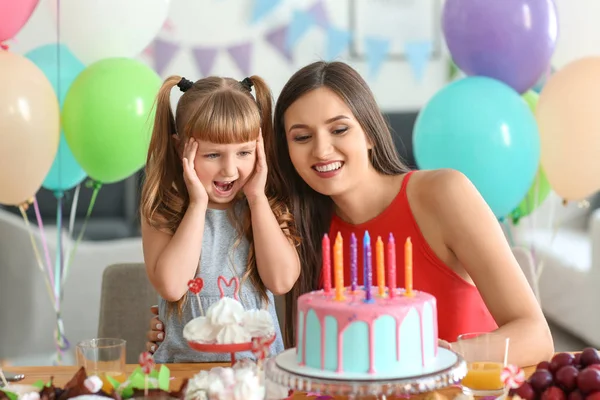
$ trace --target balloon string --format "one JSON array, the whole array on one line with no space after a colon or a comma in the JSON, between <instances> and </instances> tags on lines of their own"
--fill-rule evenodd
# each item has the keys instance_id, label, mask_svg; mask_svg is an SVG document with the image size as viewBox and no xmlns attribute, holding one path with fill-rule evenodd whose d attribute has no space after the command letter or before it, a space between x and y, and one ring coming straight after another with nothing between
<instances>
[{"instance_id":1,"label":"balloon string","mask_svg":"<svg viewBox=\"0 0 600 400\"><path fill-rule=\"evenodd\" d=\"M57 235L57 241L56 252L55 265L54 276L56 277L54 290L58 299L62 298L61 283L62 279L63 265L64 265L62 252L63 248L62 239L62 213L63 197L63 193L56 191L55 195L57 199L57 219L56 223Z\"/></svg>"},{"instance_id":2,"label":"balloon string","mask_svg":"<svg viewBox=\"0 0 600 400\"><path fill-rule=\"evenodd\" d=\"M55 288L55 278L61 278L59 277L55 277L52 268L52 264L49 250L47 242L41 214L39 210L39 206L35 196L33 198L33 203L36 217L39 229L42 246L46 260L47 267L51 285ZM58 296L56 290L54 299L57 300Z\"/></svg>"},{"instance_id":3,"label":"balloon string","mask_svg":"<svg viewBox=\"0 0 600 400\"><path fill-rule=\"evenodd\" d=\"M81 186L79 183L76 187L70 212L68 232L68 236L69 240L67 243L66 250L63 254L70 254L72 246L74 227L79 196ZM65 262L65 269L62 276L62 282L63 288L68 275L68 270Z\"/></svg>"},{"instance_id":4,"label":"balloon string","mask_svg":"<svg viewBox=\"0 0 600 400\"><path fill-rule=\"evenodd\" d=\"M30 237L31 242L34 252L38 266L43 275L46 287L51 301L55 303L55 298L52 291L50 282L46 273L45 274L42 258L39 251L29 219L23 205L19 205L19 209L23 218Z\"/></svg>"},{"instance_id":5,"label":"balloon string","mask_svg":"<svg viewBox=\"0 0 600 400\"><path fill-rule=\"evenodd\" d=\"M82 226L81 230L73 247L70 251L65 265L65 277L68 276L69 271L74 253L76 252L78 246L82 239L84 234L90 217L95 203L97 198L98 193L102 185L100 182L95 181L92 183L93 187L93 191L87 211Z\"/></svg>"}]
</instances>

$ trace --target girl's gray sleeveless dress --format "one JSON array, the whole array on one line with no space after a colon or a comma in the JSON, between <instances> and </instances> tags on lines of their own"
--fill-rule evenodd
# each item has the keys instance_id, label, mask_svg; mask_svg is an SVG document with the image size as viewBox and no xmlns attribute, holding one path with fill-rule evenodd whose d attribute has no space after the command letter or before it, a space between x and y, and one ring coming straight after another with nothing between
<instances>
[{"instance_id":1,"label":"girl's gray sleeveless dress","mask_svg":"<svg viewBox=\"0 0 600 400\"><path fill-rule=\"evenodd\" d=\"M203 280L204 286L200 294L202 307L205 313L211 305L220 299L220 294L217 281L221 274L228 282L233 276L237 276L240 282L239 299L246 310L265 308L265 304L258 292L247 279L242 286L242 278L245 272L249 248L249 242L244 238L240 241L235 227L231 224L226 210L207 209L200 262L199 275ZM157 363L221 362L230 362L230 354L204 353L191 349L183 336L183 329L186 323L200 315L197 297L188 292L181 318L176 305L168 308L168 302L159 297L159 317L165 327L165 338L155 351L154 358ZM272 316L277 338L270 347L271 356L280 353L284 348L272 293L268 292L269 303L267 308ZM251 352L236 353L236 359L247 358L255 358ZM233 285L229 287L222 285L226 297L233 297Z\"/></svg>"}]
</instances>

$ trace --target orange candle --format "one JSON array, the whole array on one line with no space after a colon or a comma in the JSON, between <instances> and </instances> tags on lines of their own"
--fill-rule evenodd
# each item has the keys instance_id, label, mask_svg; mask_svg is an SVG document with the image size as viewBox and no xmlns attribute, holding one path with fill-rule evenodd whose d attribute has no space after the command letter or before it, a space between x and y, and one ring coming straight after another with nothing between
<instances>
[{"instance_id":1,"label":"orange candle","mask_svg":"<svg viewBox=\"0 0 600 400\"><path fill-rule=\"evenodd\" d=\"M338 232L335 242L334 247L334 269L335 291L335 301L341 301L344 299L343 294L344 283L343 266L343 239L340 232Z\"/></svg>"},{"instance_id":2,"label":"orange candle","mask_svg":"<svg viewBox=\"0 0 600 400\"><path fill-rule=\"evenodd\" d=\"M409 236L406 240L405 245L405 296L413 296L413 269L412 246L411 239Z\"/></svg>"},{"instance_id":3,"label":"orange candle","mask_svg":"<svg viewBox=\"0 0 600 400\"><path fill-rule=\"evenodd\" d=\"M378 292L380 297L385 297L385 279L384 256L384 246L381 237L379 236L376 243L376 256L377 272Z\"/></svg>"}]
</instances>

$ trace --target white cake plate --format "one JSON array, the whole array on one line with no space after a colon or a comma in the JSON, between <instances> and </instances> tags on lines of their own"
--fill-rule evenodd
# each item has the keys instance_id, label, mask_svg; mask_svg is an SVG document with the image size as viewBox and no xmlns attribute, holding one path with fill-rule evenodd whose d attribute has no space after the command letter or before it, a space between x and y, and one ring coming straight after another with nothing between
<instances>
[{"instance_id":1,"label":"white cake plate","mask_svg":"<svg viewBox=\"0 0 600 400\"><path fill-rule=\"evenodd\" d=\"M352 399L358 396L380 396L384 398L388 395L402 396L434 391L459 383L467 373L467 366L465 360L455 352L439 347L437 357L432 364L410 375L377 374L337 373L299 365L297 361L295 348L287 350L268 360L265 365L266 378L273 382L297 391L316 392L322 394L346 396Z\"/></svg>"}]
</instances>

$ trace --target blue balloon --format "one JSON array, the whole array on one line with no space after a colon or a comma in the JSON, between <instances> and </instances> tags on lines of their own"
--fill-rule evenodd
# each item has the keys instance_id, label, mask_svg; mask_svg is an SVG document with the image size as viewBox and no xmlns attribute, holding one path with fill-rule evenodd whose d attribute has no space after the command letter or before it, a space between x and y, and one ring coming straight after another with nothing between
<instances>
[{"instance_id":1,"label":"blue balloon","mask_svg":"<svg viewBox=\"0 0 600 400\"><path fill-rule=\"evenodd\" d=\"M461 79L448 85L435 94L419 113L413 133L413 139L416 162L421 169L451 168L460 171L470 179L498 218L507 216L523 199L531 186L540 163L540 141L537 123L527 104L517 92L502 82L487 77L478 76Z\"/></svg>"},{"instance_id":2,"label":"blue balloon","mask_svg":"<svg viewBox=\"0 0 600 400\"><path fill-rule=\"evenodd\" d=\"M45 75L52 85L59 101L61 108L68 90L75 78L85 69L85 65L72 54L67 47L61 44L49 44L37 48L27 53L25 57L32 61ZM76 186L85 178L86 174L75 159L64 137L64 132L61 131L59 145L56 157L42 185L46 189L56 192L62 192Z\"/></svg>"}]
</instances>

